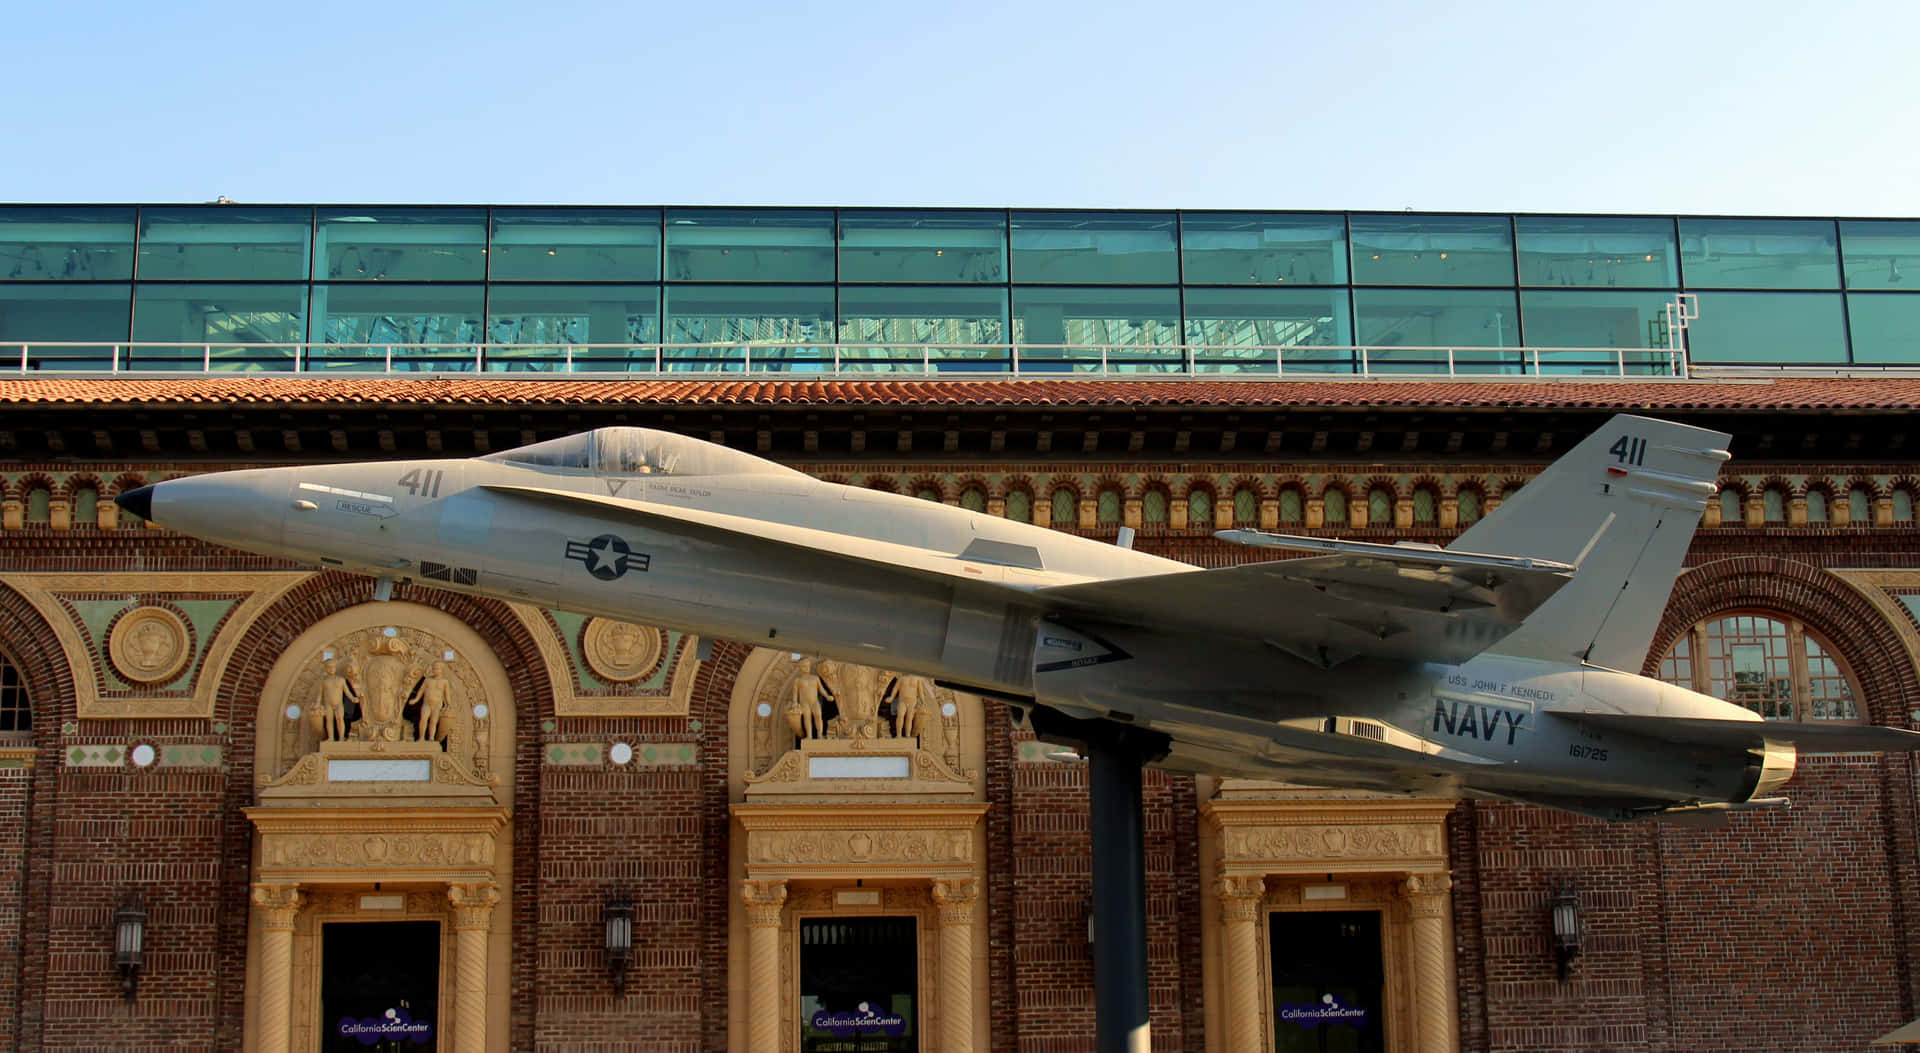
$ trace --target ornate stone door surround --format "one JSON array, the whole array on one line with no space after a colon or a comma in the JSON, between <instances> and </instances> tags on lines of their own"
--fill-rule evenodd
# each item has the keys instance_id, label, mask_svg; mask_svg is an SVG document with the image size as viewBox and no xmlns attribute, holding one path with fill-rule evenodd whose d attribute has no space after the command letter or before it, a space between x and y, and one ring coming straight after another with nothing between
<instances>
[{"instance_id":1,"label":"ornate stone door surround","mask_svg":"<svg viewBox=\"0 0 1920 1053\"><path fill-rule=\"evenodd\" d=\"M1445 823L1454 801L1348 795L1325 797L1326 792L1231 780L1203 805L1202 868L1215 874L1203 890L1207 920L1202 929L1209 1051L1246 1053L1272 1049L1274 1024L1267 935L1267 916L1274 911L1327 910L1377 910L1381 912L1388 1020L1388 1048L1391 1053L1452 1053L1457 1048L1456 997Z\"/></svg>"},{"instance_id":2,"label":"ornate stone door surround","mask_svg":"<svg viewBox=\"0 0 1920 1053\"><path fill-rule=\"evenodd\" d=\"M259 804L245 810L255 829L244 1048L261 1053L304 1053L319 1047L320 926L328 922L432 920L442 924L439 1048L461 1053L496 1053L507 1049L508 1000L500 995L509 988L513 696L501 663L477 633L443 611L399 601L358 605L321 620L298 637L268 676L258 709L255 775ZM325 678L351 668L357 694L387 691L386 709L410 698L436 701L437 737L408 720L395 724L393 733L337 736L314 713L327 697ZM369 654L393 657L391 683L381 684Z\"/></svg>"}]
</instances>

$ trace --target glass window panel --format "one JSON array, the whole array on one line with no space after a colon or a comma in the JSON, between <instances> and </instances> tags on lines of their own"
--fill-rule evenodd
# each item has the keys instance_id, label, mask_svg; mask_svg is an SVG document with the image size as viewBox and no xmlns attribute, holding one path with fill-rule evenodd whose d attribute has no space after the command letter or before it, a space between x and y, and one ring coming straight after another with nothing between
<instances>
[{"instance_id":1,"label":"glass window panel","mask_svg":"<svg viewBox=\"0 0 1920 1053\"><path fill-rule=\"evenodd\" d=\"M1051 503L1051 512L1052 524L1058 528L1070 528L1076 525L1078 516L1077 496L1071 489L1061 488L1054 492Z\"/></svg>"},{"instance_id":2,"label":"glass window panel","mask_svg":"<svg viewBox=\"0 0 1920 1053\"><path fill-rule=\"evenodd\" d=\"M1180 351L1180 293L1175 288L1017 287L1013 290L1013 340L1021 346L1021 371L1098 369L1104 351L1109 370L1144 371L1180 368L1184 363Z\"/></svg>"},{"instance_id":3,"label":"glass window panel","mask_svg":"<svg viewBox=\"0 0 1920 1053\"><path fill-rule=\"evenodd\" d=\"M0 654L0 731L32 731L30 700L23 680L16 667Z\"/></svg>"},{"instance_id":4,"label":"glass window panel","mask_svg":"<svg viewBox=\"0 0 1920 1053\"><path fill-rule=\"evenodd\" d=\"M1808 489L1806 496L1807 519L1809 523L1825 523L1829 517L1826 494L1817 489Z\"/></svg>"},{"instance_id":5,"label":"glass window panel","mask_svg":"<svg viewBox=\"0 0 1920 1053\"><path fill-rule=\"evenodd\" d=\"M1169 213L1015 212L1011 221L1012 277L1020 283L1085 283L1172 284L1179 280L1174 216Z\"/></svg>"},{"instance_id":6,"label":"glass window panel","mask_svg":"<svg viewBox=\"0 0 1920 1053\"><path fill-rule=\"evenodd\" d=\"M1806 632L1804 640L1808 673L1807 695L1809 706L1808 718L1818 720L1859 720L1860 716L1850 682L1839 662L1830 655L1811 632Z\"/></svg>"},{"instance_id":7,"label":"glass window panel","mask_svg":"<svg viewBox=\"0 0 1920 1053\"><path fill-rule=\"evenodd\" d=\"M840 292L839 339L843 364L884 368L892 362L917 370L924 363L946 363L938 368L1004 371L1011 368L1006 346L1007 306L1005 288L929 287L908 288L843 287Z\"/></svg>"},{"instance_id":8,"label":"glass window panel","mask_svg":"<svg viewBox=\"0 0 1920 1053\"><path fill-rule=\"evenodd\" d=\"M659 332L660 294L657 286L555 284L526 286L494 285L489 294L487 332L490 343L505 345L526 345L526 350L493 350L488 358L495 368L564 369L570 359L575 370L654 370Z\"/></svg>"},{"instance_id":9,"label":"glass window panel","mask_svg":"<svg viewBox=\"0 0 1920 1053\"><path fill-rule=\"evenodd\" d=\"M1479 520L1482 514L1481 494L1473 488L1463 488L1458 493L1457 498L1458 502L1457 521L1460 526L1468 526Z\"/></svg>"},{"instance_id":10,"label":"glass window panel","mask_svg":"<svg viewBox=\"0 0 1920 1053\"><path fill-rule=\"evenodd\" d=\"M1100 492L1097 499L1097 523L1103 526L1118 525L1122 519L1122 504L1120 492L1109 489Z\"/></svg>"},{"instance_id":11,"label":"glass window panel","mask_svg":"<svg viewBox=\"0 0 1920 1053\"><path fill-rule=\"evenodd\" d=\"M1213 524L1213 509L1212 494L1204 488L1194 488L1189 495L1188 526L1195 529L1211 528Z\"/></svg>"},{"instance_id":12,"label":"glass window panel","mask_svg":"<svg viewBox=\"0 0 1920 1053\"><path fill-rule=\"evenodd\" d=\"M1914 506L1911 494L1904 489L1897 489L1892 494L1892 518L1895 523L1906 524L1912 522Z\"/></svg>"},{"instance_id":13,"label":"glass window panel","mask_svg":"<svg viewBox=\"0 0 1920 1053\"><path fill-rule=\"evenodd\" d=\"M1383 527L1394 525L1393 516L1393 499L1390 493L1382 489L1373 489L1368 496L1369 525Z\"/></svg>"},{"instance_id":14,"label":"glass window panel","mask_svg":"<svg viewBox=\"0 0 1920 1053\"><path fill-rule=\"evenodd\" d=\"M544 208L540 209L494 209L492 216L492 240L489 254L490 276L496 280L601 282L658 281L660 267L661 213L653 209Z\"/></svg>"},{"instance_id":15,"label":"glass window panel","mask_svg":"<svg viewBox=\"0 0 1920 1053\"><path fill-rule=\"evenodd\" d=\"M313 210L309 208L259 208L227 205L142 208L140 217L139 274L142 279L257 280L295 281L308 279Z\"/></svg>"},{"instance_id":16,"label":"glass window panel","mask_svg":"<svg viewBox=\"0 0 1920 1053\"><path fill-rule=\"evenodd\" d=\"M1920 220L1892 221L1865 221L1843 220L1840 224L1841 246L1847 289L1893 289L1914 288L1913 283L1920 283Z\"/></svg>"},{"instance_id":17,"label":"glass window panel","mask_svg":"<svg viewBox=\"0 0 1920 1053\"><path fill-rule=\"evenodd\" d=\"M1415 526L1431 527L1437 524L1437 509L1433 492L1423 487L1416 490L1413 496L1412 518Z\"/></svg>"},{"instance_id":18,"label":"glass window panel","mask_svg":"<svg viewBox=\"0 0 1920 1053\"><path fill-rule=\"evenodd\" d=\"M1003 282L1006 275L1007 220L1004 212L848 211L840 213L839 274L842 282L908 282L967 283Z\"/></svg>"},{"instance_id":19,"label":"glass window panel","mask_svg":"<svg viewBox=\"0 0 1920 1053\"><path fill-rule=\"evenodd\" d=\"M1626 217L1567 217L1521 216L1515 218L1521 283L1529 286L1678 287L1674 222L1670 219Z\"/></svg>"},{"instance_id":20,"label":"glass window panel","mask_svg":"<svg viewBox=\"0 0 1920 1053\"><path fill-rule=\"evenodd\" d=\"M1542 348L1616 348L1643 349L1668 347L1665 307L1673 297L1663 293L1601 290L1529 290L1521 293L1527 345ZM1611 371L1616 365L1610 361L1604 363Z\"/></svg>"},{"instance_id":21,"label":"glass window panel","mask_svg":"<svg viewBox=\"0 0 1920 1053\"><path fill-rule=\"evenodd\" d=\"M1853 360L1862 363L1920 363L1920 291L1913 294L1849 294L1847 298L1848 318L1852 339Z\"/></svg>"},{"instance_id":22,"label":"glass window panel","mask_svg":"<svg viewBox=\"0 0 1920 1053\"><path fill-rule=\"evenodd\" d=\"M1142 510L1143 524L1164 525L1168 522L1168 496L1165 491L1158 489L1150 489L1143 495Z\"/></svg>"},{"instance_id":23,"label":"glass window panel","mask_svg":"<svg viewBox=\"0 0 1920 1053\"><path fill-rule=\"evenodd\" d=\"M127 280L132 276L135 210L130 207L0 206L0 280Z\"/></svg>"},{"instance_id":24,"label":"glass window panel","mask_svg":"<svg viewBox=\"0 0 1920 1053\"><path fill-rule=\"evenodd\" d=\"M1679 223L1684 279L1688 288L1837 289L1839 278L1836 228L1833 221L1748 219L1682 219Z\"/></svg>"},{"instance_id":25,"label":"glass window panel","mask_svg":"<svg viewBox=\"0 0 1920 1053\"><path fill-rule=\"evenodd\" d=\"M45 285L0 283L0 343L52 343L81 342L81 346L36 346L31 349L29 369L109 369L113 363L113 344L128 340L131 285L110 283ZM7 348L0 368L18 364L18 347Z\"/></svg>"},{"instance_id":26,"label":"glass window panel","mask_svg":"<svg viewBox=\"0 0 1920 1053\"><path fill-rule=\"evenodd\" d=\"M298 344L306 340L307 284L278 284L141 283L136 286L133 317L133 338L138 342L183 345L175 347L137 347L132 354L140 368L201 368L204 356L210 356L216 368L294 368Z\"/></svg>"},{"instance_id":27,"label":"glass window panel","mask_svg":"<svg viewBox=\"0 0 1920 1053\"><path fill-rule=\"evenodd\" d=\"M1286 371L1327 371L1344 373L1353 371L1351 314L1347 289L1220 289L1192 288L1185 293L1185 342L1208 351L1195 351L1196 370L1207 372L1274 372L1274 352L1249 349L1283 347ZM1327 351L1293 350L1326 346Z\"/></svg>"},{"instance_id":28,"label":"glass window panel","mask_svg":"<svg viewBox=\"0 0 1920 1053\"><path fill-rule=\"evenodd\" d=\"M972 512L983 513L987 510L987 499L985 493L977 487L970 487L962 492L960 499L960 507Z\"/></svg>"},{"instance_id":29,"label":"glass window panel","mask_svg":"<svg viewBox=\"0 0 1920 1053\"><path fill-rule=\"evenodd\" d=\"M1770 487L1762 493L1763 519L1766 523L1773 524L1784 523L1786 518L1785 511L1785 494L1777 488Z\"/></svg>"},{"instance_id":30,"label":"glass window panel","mask_svg":"<svg viewBox=\"0 0 1920 1053\"><path fill-rule=\"evenodd\" d=\"M831 282L835 277L833 214L826 210L687 209L667 211L665 218L667 278L672 281Z\"/></svg>"},{"instance_id":31,"label":"glass window panel","mask_svg":"<svg viewBox=\"0 0 1920 1053\"><path fill-rule=\"evenodd\" d=\"M343 281L477 281L486 277L486 211L482 209L360 208L329 208L318 210L315 244L315 277Z\"/></svg>"},{"instance_id":32,"label":"glass window panel","mask_svg":"<svg viewBox=\"0 0 1920 1053\"><path fill-rule=\"evenodd\" d=\"M1303 506L1301 494L1297 489L1291 487L1281 491L1279 498L1278 518L1281 524L1297 525L1303 522Z\"/></svg>"},{"instance_id":33,"label":"glass window panel","mask_svg":"<svg viewBox=\"0 0 1920 1053\"><path fill-rule=\"evenodd\" d=\"M1872 525L1872 502L1868 491L1863 488L1856 487L1849 491L1848 500L1850 524L1858 526Z\"/></svg>"},{"instance_id":34,"label":"glass window panel","mask_svg":"<svg viewBox=\"0 0 1920 1053\"><path fill-rule=\"evenodd\" d=\"M830 287L786 286L671 286L666 289L664 333L671 368L700 370L744 367L745 345L790 345L752 349L756 368L787 368L830 369L833 362L834 326L834 290Z\"/></svg>"},{"instance_id":35,"label":"glass window panel","mask_svg":"<svg viewBox=\"0 0 1920 1053\"><path fill-rule=\"evenodd\" d=\"M1719 501L1723 526L1735 526L1744 524L1744 513L1742 505L1741 495L1736 491L1731 489L1722 489L1719 494Z\"/></svg>"},{"instance_id":36,"label":"glass window panel","mask_svg":"<svg viewBox=\"0 0 1920 1053\"><path fill-rule=\"evenodd\" d=\"M1672 650L1663 658L1658 678L1667 683L1689 689L1694 688L1692 668L1691 650L1692 634L1689 632L1682 635L1676 642Z\"/></svg>"},{"instance_id":37,"label":"glass window panel","mask_svg":"<svg viewBox=\"0 0 1920 1053\"><path fill-rule=\"evenodd\" d=\"M483 339L483 285L390 285L322 284L313 286L310 329L314 343L334 346L312 349L316 369L379 367L391 350L396 367L442 371L473 368L473 347ZM436 348L415 348L402 345L444 345Z\"/></svg>"},{"instance_id":38,"label":"glass window panel","mask_svg":"<svg viewBox=\"0 0 1920 1053\"><path fill-rule=\"evenodd\" d=\"M1354 291L1357 342L1369 348L1370 367L1377 371L1447 369L1447 352L1432 348L1516 348L1521 345L1520 322L1513 292L1505 291L1388 290L1363 289ZM1518 370L1524 360L1518 350L1508 355L1455 353L1454 368L1462 372Z\"/></svg>"},{"instance_id":39,"label":"glass window panel","mask_svg":"<svg viewBox=\"0 0 1920 1053\"><path fill-rule=\"evenodd\" d=\"M1349 522L1348 501L1345 492L1337 488L1328 488L1323 497L1323 524L1330 528L1346 526Z\"/></svg>"},{"instance_id":40,"label":"glass window panel","mask_svg":"<svg viewBox=\"0 0 1920 1053\"><path fill-rule=\"evenodd\" d=\"M1352 269L1355 284L1509 286L1515 284L1512 224L1506 216L1356 215L1350 220Z\"/></svg>"},{"instance_id":41,"label":"glass window panel","mask_svg":"<svg viewBox=\"0 0 1920 1053\"><path fill-rule=\"evenodd\" d=\"M1342 215L1243 214L1187 213L1180 220L1184 281L1189 284L1341 284L1347 280L1346 223Z\"/></svg>"},{"instance_id":42,"label":"glass window panel","mask_svg":"<svg viewBox=\"0 0 1920 1053\"><path fill-rule=\"evenodd\" d=\"M1015 490L1007 494L1004 506L1004 514L1007 519L1019 522L1030 522L1032 517L1031 512L1031 499L1025 491Z\"/></svg>"},{"instance_id":43,"label":"glass window panel","mask_svg":"<svg viewBox=\"0 0 1920 1053\"><path fill-rule=\"evenodd\" d=\"M1700 294L1700 317L1691 324L1688 335L1689 358L1702 362L1759 362L1842 363L1847 361L1846 327L1839 294L1711 292Z\"/></svg>"}]
</instances>

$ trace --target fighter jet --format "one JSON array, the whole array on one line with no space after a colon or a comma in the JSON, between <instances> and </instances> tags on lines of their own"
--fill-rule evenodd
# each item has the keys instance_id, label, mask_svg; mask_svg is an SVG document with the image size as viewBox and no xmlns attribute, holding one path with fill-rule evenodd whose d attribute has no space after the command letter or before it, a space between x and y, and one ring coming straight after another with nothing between
<instances>
[{"instance_id":1,"label":"fighter jet","mask_svg":"<svg viewBox=\"0 0 1920 1053\"><path fill-rule=\"evenodd\" d=\"M1613 819L1714 820L1730 810L1777 804L1800 750L1920 750L1920 734L1869 725L1767 722L1743 707L1638 675L1731 437L1678 423L1619 415L1445 548L1221 531L1228 542L1316 554L1206 570L1114 545L910 497L830 483L741 451L663 431L613 426L476 458L242 470L169 480L118 497L121 507L177 531L246 551L376 577L380 599L399 581L656 625L896 670L1011 703L1046 738L1085 721L1122 723L1159 742L1150 759L1166 769L1413 794L1510 798Z\"/></svg>"}]
</instances>

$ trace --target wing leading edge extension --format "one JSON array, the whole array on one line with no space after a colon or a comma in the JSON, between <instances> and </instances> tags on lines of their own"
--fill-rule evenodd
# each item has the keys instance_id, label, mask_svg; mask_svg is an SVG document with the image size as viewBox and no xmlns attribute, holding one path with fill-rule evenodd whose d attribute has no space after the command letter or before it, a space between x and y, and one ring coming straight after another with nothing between
<instances>
[{"instance_id":1,"label":"wing leading edge extension","mask_svg":"<svg viewBox=\"0 0 1920 1053\"><path fill-rule=\"evenodd\" d=\"M1569 564L1400 546L1304 539L1332 555L1039 589L1034 596L1057 611L1089 619L1262 639L1317 665L1330 667L1359 655L1457 664L1477 655L1519 627L1522 621L1570 580L1576 568Z\"/></svg>"}]
</instances>

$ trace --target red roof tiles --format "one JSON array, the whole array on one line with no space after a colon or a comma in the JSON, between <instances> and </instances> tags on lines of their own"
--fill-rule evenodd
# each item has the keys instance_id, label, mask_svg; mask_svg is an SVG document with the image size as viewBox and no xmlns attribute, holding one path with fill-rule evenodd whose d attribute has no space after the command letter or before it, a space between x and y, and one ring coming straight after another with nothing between
<instances>
[{"instance_id":1,"label":"red roof tiles","mask_svg":"<svg viewBox=\"0 0 1920 1053\"><path fill-rule=\"evenodd\" d=\"M244 405L366 406L375 405L584 405L636 403L655 405L1104 407L1167 406L1216 407L1536 407L1692 410L1887 410L1920 408L1920 377L1723 379L1683 381L1342 380L886 379L867 380L653 379L617 380L446 378L232 376L152 379L46 378L0 379L0 404L125 406Z\"/></svg>"}]
</instances>

